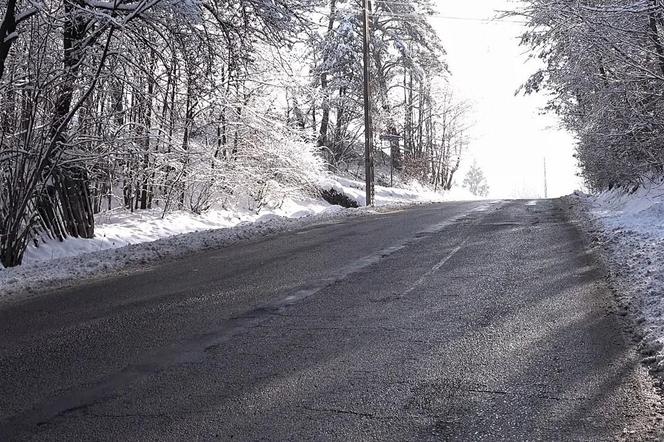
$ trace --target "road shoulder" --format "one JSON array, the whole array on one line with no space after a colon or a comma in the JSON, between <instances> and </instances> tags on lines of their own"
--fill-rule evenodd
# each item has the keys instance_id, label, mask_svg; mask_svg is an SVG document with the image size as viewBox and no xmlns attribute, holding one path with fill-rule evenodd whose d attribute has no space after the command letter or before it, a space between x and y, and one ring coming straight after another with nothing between
<instances>
[{"instance_id":1,"label":"road shoulder","mask_svg":"<svg viewBox=\"0 0 664 442\"><path fill-rule=\"evenodd\" d=\"M655 401L652 405L651 427L657 431L651 440L664 440L664 370L656 364L657 360L654 356L657 350L646 337L648 325L644 318L635 287L636 283L625 270L626 266L624 252L617 253L614 233L608 230L596 217L591 214L588 206L575 195L560 198L558 205L563 209L570 224L576 228L592 262L601 272L609 293L609 312L619 324L626 338L634 349L635 357L640 360L644 378L652 385ZM633 440L633 434L628 434L625 439Z\"/></svg>"}]
</instances>

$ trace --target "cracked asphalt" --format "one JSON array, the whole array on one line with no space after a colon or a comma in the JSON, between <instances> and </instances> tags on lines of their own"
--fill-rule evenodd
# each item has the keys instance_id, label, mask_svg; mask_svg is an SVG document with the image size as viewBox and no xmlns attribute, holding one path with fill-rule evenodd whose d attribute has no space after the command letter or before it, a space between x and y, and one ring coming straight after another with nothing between
<instances>
[{"instance_id":1,"label":"cracked asphalt","mask_svg":"<svg viewBox=\"0 0 664 442\"><path fill-rule=\"evenodd\" d=\"M125 274L114 275L0 309L0 441L29 440L656 440L662 438L662 405L630 339L625 320L615 313L612 295L595 261L557 200L437 204L318 225L272 237L196 254Z\"/></svg>"}]
</instances>

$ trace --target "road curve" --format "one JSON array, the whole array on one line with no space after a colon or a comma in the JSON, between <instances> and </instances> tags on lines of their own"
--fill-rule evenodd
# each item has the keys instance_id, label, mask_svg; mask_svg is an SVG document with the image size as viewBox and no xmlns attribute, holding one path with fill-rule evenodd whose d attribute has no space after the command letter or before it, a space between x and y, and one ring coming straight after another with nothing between
<instances>
[{"instance_id":1,"label":"road curve","mask_svg":"<svg viewBox=\"0 0 664 442\"><path fill-rule=\"evenodd\" d=\"M448 203L311 226L301 230L170 261L127 275L112 276L0 309L0 440L589 440L644 440L660 438L662 406L613 306L610 291L574 226L567 220L559 200Z\"/></svg>"}]
</instances>

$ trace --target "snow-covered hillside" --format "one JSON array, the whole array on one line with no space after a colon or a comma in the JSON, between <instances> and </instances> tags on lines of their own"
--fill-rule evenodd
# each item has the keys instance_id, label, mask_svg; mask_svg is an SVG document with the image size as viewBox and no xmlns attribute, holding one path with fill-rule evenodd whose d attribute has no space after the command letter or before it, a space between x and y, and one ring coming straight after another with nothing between
<instances>
[{"instance_id":1,"label":"snow-covered hillside","mask_svg":"<svg viewBox=\"0 0 664 442\"><path fill-rule=\"evenodd\" d=\"M616 288L624 313L630 312L637 320L639 331L642 335L641 349L645 359L653 371L664 373L664 183L650 183L632 192L617 189L594 196L576 194L570 197L573 207L585 222L585 227L589 230L607 265L612 282Z\"/></svg>"},{"instance_id":2,"label":"snow-covered hillside","mask_svg":"<svg viewBox=\"0 0 664 442\"><path fill-rule=\"evenodd\" d=\"M23 265L16 268L0 269L0 300L13 294L57 287L71 283L75 279L82 279L100 276L135 265L142 265L167 257L181 256L193 251L228 245L244 239L255 238L338 217L363 216L375 209L346 209L331 205L321 199L301 195L287 198L258 212L246 210L214 209L200 215L182 211L169 212L164 218L159 210L138 211L131 213L123 209L102 213L96 218L96 237L92 239L69 238L64 241L51 241L31 245L26 252ZM472 199L464 190L442 195L415 183L396 188L376 186L375 201L377 207L390 207L398 205ZM361 182L346 178L329 176L320 180L320 189L334 189L345 194L362 206L364 202L364 188Z\"/></svg>"}]
</instances>

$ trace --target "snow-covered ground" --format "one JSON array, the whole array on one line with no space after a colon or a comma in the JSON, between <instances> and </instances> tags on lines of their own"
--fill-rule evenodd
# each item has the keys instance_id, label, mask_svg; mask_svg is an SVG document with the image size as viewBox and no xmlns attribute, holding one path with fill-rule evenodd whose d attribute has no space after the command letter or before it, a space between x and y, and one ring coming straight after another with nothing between
<instances>
[{"instance_id":1,"label":"snow-covered ground","mask_svg":"<svg viewBox=\"0 0 664 442\"><path fill-rule=\"evenodd\" d=\"M55 240L28 247L24 259L24 265L110 249L120 248L130 245L150 242L183 234L236 227L258 222L267 223L279 217L296 219L327 212L334 211L332 207L323 201L310 198L287 199L279 208L264 210L259 213L246 210L237 211L216 209L210 210L200 215L185 211L172 211L163 218L161 209L144 210L132 213L124 209L118 209L100 214L96 217L95 238L91 239L69 238L62 242Z\"/></svg>"},{"instance_id":2,"label":"snow-covered ground","mask_svg":"<svg viewBox=\"0 0 664 442\"><path fill-rule=\"evenodd\" d=\"M573 208L580 217L586 230L590 233L594 244L598 246L625 313L631 313L638 325L638 332L642 337L641 348L645 361L654 372L664 373L664 183L650 183L632 192L626 192L621 189L609 191L596 196L592 196L576 193L568 198Z\"/></svg>"},{"instance_id":3,"label":"snow-covered ground","mask_svg":"<svg viewBox=\"0 0 664 442\"><path fill-rule=\"evenodd\" d=\"M16 268L0 269L0 302L7 302L36 292L70 285L80 280L99 277L137 266L144 266L163 258L182 256L193 251L229 245L244 239L256 238L339 217L362 216L377 209L345 209L330 205L323 200L305 196L286 198L271 208L259 211L214 209L200 215L182 211L171 212L162 218L161 210L138 211L131 213L123 209L100 214L96 220L96 237L92 239L70 238L64 241L51 241L30 246L26 252L23 265ZM414 183L400 188L376 187L375 200L377 207L391 207L397 205L455 200L474 199L464 190L442 195ZM360 206L364 205L364 189L362 183L351 179L330 176L321 179L319 186L324 189L333 188L356 200Z\"/></svg>"}]
</instances>

